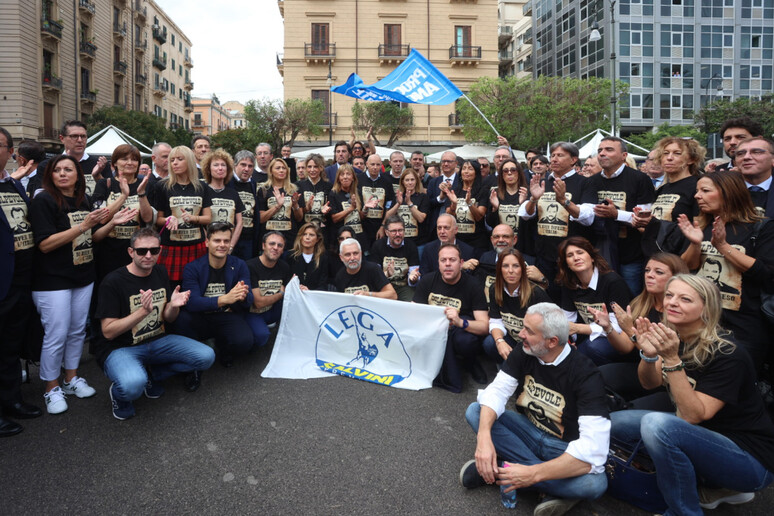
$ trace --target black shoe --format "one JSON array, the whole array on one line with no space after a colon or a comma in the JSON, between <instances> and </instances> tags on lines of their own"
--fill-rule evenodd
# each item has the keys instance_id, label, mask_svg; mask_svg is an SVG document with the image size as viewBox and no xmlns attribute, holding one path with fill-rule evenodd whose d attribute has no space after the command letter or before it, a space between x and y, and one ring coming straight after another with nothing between
<instances>
[{"instance_id":1,"label":"black shoe","mask_svg":"<svg viewBox=\"0 0 774 516\"><path fill-rule=\"evenodd\" d=\"M201 377L202 373L199 371L192 371L186 375L184 383L185 389L189 392L194 392L200 388L201 384Z\"/></svg>"},{"instance_id":2,"label":"black shoe","mask_svg":"<svg viewBox=\"0 0 774 516\"><path fill-rule=\"evenodd\" d=\"M15 402L2 405L2 411L3 415L19 419L30 419L40 417L42 413L41 409L36 406L20 401Z\"/></svg>"},{"instance_id":3,"label":"black shoe","mask_svg":"<svg viewBox=\"0 0 774 516\"><path fill-rule=\"evenodd\" d=\"M479 384L486 385L488 381L487 375L478 360L474 360L469 363L467 368L470 373L472 378L475 382Z\"/></svg>"},{"instance_id":4,"label":"black shoe","mask_svg":"<svg viewBox=\"0 0 774 516\"><path fill-rule=\"evenodd\" d=\"M17 423L11 420L0 417L0 437L9 437L15 435L19 433L23 430L23 427Z\"/></svg>"},{"instance_id":5,"label":"black shoe","mask_svg":"<svg viewBox=\"0 0 774 516\"><path fill-rule=\"evenodd\" d=\"M462 467L459 474L459 480L461 485L466 488L469 489L480 487L486 485L486 483L482 476L478 472L475 459L473 459L465 463Z\"/></svg>"},{"instance_id":6,"label":"black shoe","mask_svg":"<svg viewBox=\"0 0 774 516\"><path fill-rule=\"evenodd\" d=\"M234 361L232 356L228 355L222 355L220 358L220 362L223 367L225 368L229 368L233 366L234 365Z\"/></svg>"}]
</instances>

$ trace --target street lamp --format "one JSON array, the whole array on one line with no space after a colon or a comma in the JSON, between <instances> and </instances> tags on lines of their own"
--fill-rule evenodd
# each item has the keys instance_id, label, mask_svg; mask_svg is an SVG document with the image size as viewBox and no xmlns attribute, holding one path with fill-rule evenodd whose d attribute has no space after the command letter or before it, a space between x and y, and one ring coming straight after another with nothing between
<instances>
[{"instance_id":1,"label":"street lamp","mask_svg":"<svg viewBox=\"0 0 774 516\"><path fill-rule=\"evenodd\" d=\"M611 44L610 49L611 91L611 119L612 125L611 134L617 135L617 113L616 68L616 60L615 25L615 8L616 0L610 0L610 14L611 18L610 37ZM589 41L600 41L602 38L597 25L596 21L592 26L592 30L589 36Z\"/></svg>"},{"instance_id":2,"label":"street lamp","mask_svg":"<svg viewBox=\"0 0 774 516\"><path fill-rule=\"evenodd\" d=\"M327 85L329 89L329 95L327 104L328 118L329 144L329 146L332 146L332 111L331 107L332 95L332 87L333 83L332 76L332 63L329 59L328 68Z\"/></svg>"},{"instance_id":3,"label":"street lamp","mask_svg":"<svg viewBox=\"0 0 774 516\"><path fill-rule=\"evenodd\" d=\"M722 78L720 74L716 72L712 76L707 82L705 86L705 106L710 103L709 94L709 89L711 85L713 80L717 78L721 79L718 86L717 91L717 96L723 96L723 89Z\"/></svg>"}]
</instances>

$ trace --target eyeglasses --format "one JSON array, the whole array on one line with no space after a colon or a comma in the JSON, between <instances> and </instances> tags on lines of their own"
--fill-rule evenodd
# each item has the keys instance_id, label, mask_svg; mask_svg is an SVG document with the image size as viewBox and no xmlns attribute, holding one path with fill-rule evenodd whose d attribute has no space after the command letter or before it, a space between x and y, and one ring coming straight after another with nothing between
<instances>
[{"instance_id":1,"label":"eyeglasses","mask_svg":"<svg viewBox=\"0 0 774 516\"><path fill-rule=\"evenodd\" d=\"M456 163L456 160L441 160L441 163L448 164L452 163Z\"/></svg>"},{"instance_id":2,"label":"eyeglasses","mask_svg":"<svg viewBox=\"0 0 774 516\"><path fill-rule=\"evenodd\" d=\"M769 151L765 149L759 148L755 148L747 150L741 150L737 149L734 153L734 157L745 157L748 153L753 156L762 156L769 153Z\"/></svg>"},{"instance_id":3,"label":"eyeglasses","mask_svg":"<svg viewBox=\"0 0 774 516\"><path fill-rule=\"evenodd\" d=\"M503 174L516 174L518 171L518 169L514 167L512 168L504 168L501 170Z\"/></svg>"},{"instance_id":4,"label":"eyeglasses","mask_svg":"<svg viewBox=\"0 0 774 516\"><path fill-rule=\"evenodd\" d=\"M387 232L391 234L397 234L404 233L405 231L404 227L399 229L395 229L389 230L388 228Z\"/></svg>"},{"instance_id":5,"label":"eyeglasses","mask_svg":"<svg viewBox=\"0 0 774 516\"><path fill-rule=\"evenodd\" d=\"M161 250L161 247L143 247L139 248L133 248L135 252L138 256L146 256L149 251L153 257L159 254Z\"/></svg>"},{"instance_id":6,"label":"eyeglasses","mask_svg":"<svg viewBox=\"0 0 774 516\"><path fill-rule=\"evenodd\" d=\"M85 140L87 139L87 135L85 134L68 134L70 135L66 135L66 137L75 140Z\"/></svg>"}]
</instances>

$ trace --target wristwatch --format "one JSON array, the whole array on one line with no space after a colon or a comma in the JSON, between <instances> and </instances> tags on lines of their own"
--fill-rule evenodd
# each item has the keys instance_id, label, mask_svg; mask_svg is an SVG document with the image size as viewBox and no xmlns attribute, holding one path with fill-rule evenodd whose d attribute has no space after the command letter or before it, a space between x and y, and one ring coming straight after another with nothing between
<instances>
[{"instance_id":1,"label":"wristwatch","mask_svg":"<svg viewBox=\"0 0 774 516\"><path fill-rule=\"evenodd\" d=\"M571 204L571 200L566 198L563 204L565 208L570 206L569 205Z\"/></svg>"}]
</instances>

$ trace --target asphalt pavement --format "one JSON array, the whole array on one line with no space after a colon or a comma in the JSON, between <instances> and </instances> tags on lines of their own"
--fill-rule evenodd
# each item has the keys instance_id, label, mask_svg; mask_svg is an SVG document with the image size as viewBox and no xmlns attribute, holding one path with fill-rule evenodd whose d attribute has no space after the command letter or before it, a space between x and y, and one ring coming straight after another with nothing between
<instances>
[{"instance_id":1,"label":"asphalt pavement","mask_svg":"<svg viewBox=\"0 0 774 516\"><path fill-rule=\"evenodd\" d=\"M459 467L473 456L476 438L464 419L466 406L475 399L478 386L468 379L464 392L456 395L436 388L417 392L391 388L343 377L308 380L263 379L259 376L269 359L267 350L246 356L228 370L217 363L204 375L201 389L193 394L184 391L181 378L168 379L166 395L156 401L142 398L135 403L137 416L124 422L112 418L107 380L91 355L84 356L80 372L99 392L91 399L68 398L69 409L65 414L23 421L25 431L12 438L0 439L2 514L279 514L302 513L318 515L365 514L531 514L538 498L533 493L521 493L516 511L501 508L497 487L466 490L458 484ZM593 502L582 502L570 513L577 515L643 515L647 513L607 496ZM709 514L721 516L771 514L774 488L768 487L751 503L736 507L722 506ZM23 385L24 400L42 405L43 384L32 367L33 382ZM491 380L495 365L487 363Z\"/></svg>"}]
</instances>

